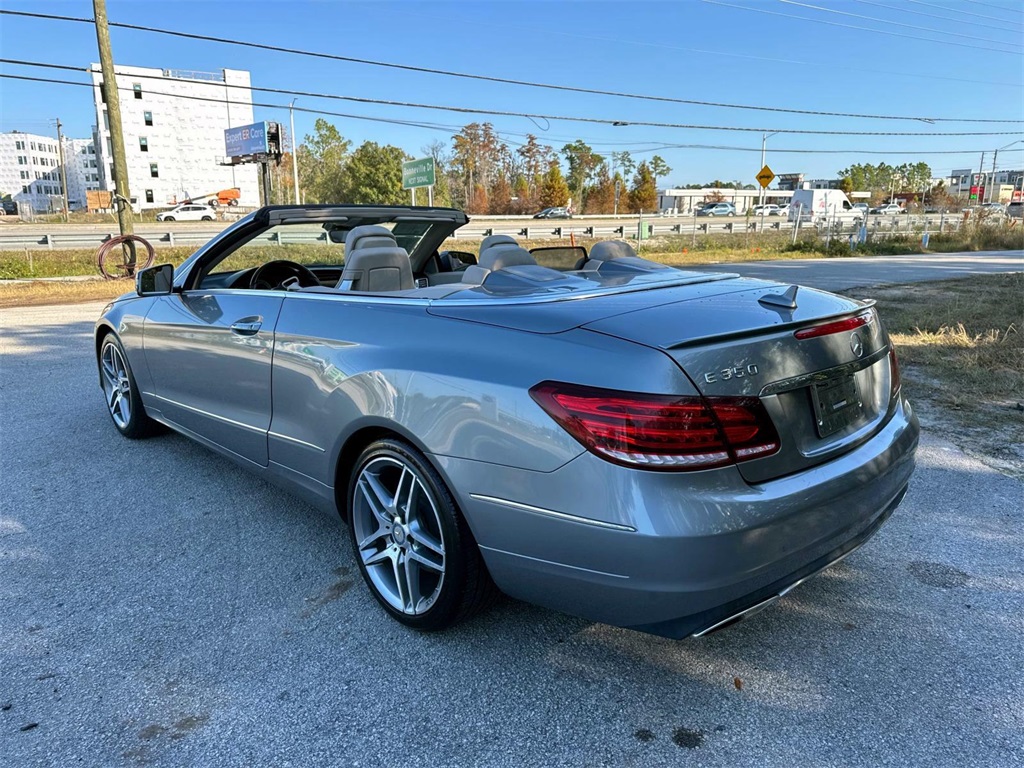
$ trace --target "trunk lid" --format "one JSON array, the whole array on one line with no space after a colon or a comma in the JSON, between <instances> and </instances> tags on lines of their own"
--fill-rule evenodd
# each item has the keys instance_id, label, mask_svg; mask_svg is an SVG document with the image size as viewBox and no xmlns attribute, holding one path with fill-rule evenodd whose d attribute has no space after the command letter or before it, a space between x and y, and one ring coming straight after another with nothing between
<instances>
[{"instance_id":1,"label":"trunk lid","mask_svg":"<svg viewBox=\"0 0 1024 768\"><path fill-rule=\"evenodd\" d=\"M681 367L704 396L760 397L780 434L782 447L773 455L738 463L739 470L748 482L757 483L809 468L854 448L883 426L890 412L890 373L887 336L870 304L807 288L796 290L794 307L783 307L785 286L764 282L744 290L699 297L625 312L583 324L585 329L662 349ZM796 332L821 326L825 333L797 339Z\"/></svg>"}]
</instances>

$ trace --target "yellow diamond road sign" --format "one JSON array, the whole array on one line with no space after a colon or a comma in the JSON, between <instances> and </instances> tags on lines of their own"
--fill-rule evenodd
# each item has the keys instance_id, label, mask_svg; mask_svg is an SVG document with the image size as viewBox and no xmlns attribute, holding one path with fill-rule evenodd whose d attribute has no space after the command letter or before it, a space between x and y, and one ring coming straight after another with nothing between
<instances>
[{"instance_id":1,"label":"yellow diamond road sign","mask_svg":"<svg viewBox=\"0 0 1024 768\"><path fill-rule=\"evenodd\" d=\"M769 166L765 165L757 175L756 177L762 188L767 188L775 178L775 175L772 171Z\"/></svg>"}]
</instances>

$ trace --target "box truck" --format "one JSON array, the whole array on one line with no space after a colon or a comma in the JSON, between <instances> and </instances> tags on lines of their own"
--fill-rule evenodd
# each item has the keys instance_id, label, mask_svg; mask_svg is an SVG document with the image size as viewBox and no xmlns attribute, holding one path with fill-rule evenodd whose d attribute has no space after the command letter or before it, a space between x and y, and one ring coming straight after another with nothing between
<instances>
[{"instance_id":1,"label":"box truck","mask_svg":"<svg viewBox=\"0 0 1024 768\"><path fill-rule=\"evenodd\" d=\"M860 209L854 208L844 192L838 189L804 189L794 191L790 204L788 218L789 222L796 222L798 218L803 223L823 223L827 221L849 222L863 220L864 212Z\"/></svg>"}]
</instances>

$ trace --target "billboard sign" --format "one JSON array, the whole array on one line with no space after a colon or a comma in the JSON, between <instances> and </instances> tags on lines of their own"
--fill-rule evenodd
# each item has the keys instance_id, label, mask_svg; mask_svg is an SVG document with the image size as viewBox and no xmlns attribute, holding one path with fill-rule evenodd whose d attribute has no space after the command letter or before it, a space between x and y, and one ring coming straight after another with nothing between
<instances>
[{"instance_id":1,"label":"billboard sign","mask_svg":"<svg viewBox=\"0 0 1024 768\"><path fill-rule=\"evenodd\" d=\"M268 125L265 121L248 125L224 129L225 153L227 157L239 157L248 155L263 154L268 153Z\"/></svg>"},{"instance_id":2,"label":"billboard sign","mask_svg":"<svg viewBox=\"0 0 1024 768\"><path fill-rule=\"evenodd\" d=\"M411 189L435 186L435 169L433 157L428 157L402 163L402 189Z\"/></svg>"}]
</instances>

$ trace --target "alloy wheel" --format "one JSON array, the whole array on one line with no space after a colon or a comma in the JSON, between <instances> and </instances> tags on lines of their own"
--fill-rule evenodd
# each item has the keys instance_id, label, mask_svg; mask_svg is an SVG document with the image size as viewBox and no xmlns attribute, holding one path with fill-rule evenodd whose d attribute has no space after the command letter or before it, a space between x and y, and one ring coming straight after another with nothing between
<instances>
[{"instance_id":1,"label":"alloy wheel","mask_svg":"<svg viewBox=\"0 0 1024 768\"><path fill-rule=\"evenodd\" d=\"M122 430L127 429L131 418L131 382L126 364L121 352L115 344L109 343L104 346L101 357L101 366L103 381L103 388L108 408L115 423Z\"/></svg>"},{"instance_id":2,"label":"alloy wheel","mask_svg":"<svg viewBox=\"0 0 1024 768\"><path fill-rule=\"evenodd\" d=\"M352 523L358 553L371 583L381 598L396 611L412 616L423 614L435 604L441 592L445 574L445 544L437 504L428 487L415 468L396 456L378 456L367 463L358 474L353 490Z\"/></svg>"}]
</instances>

